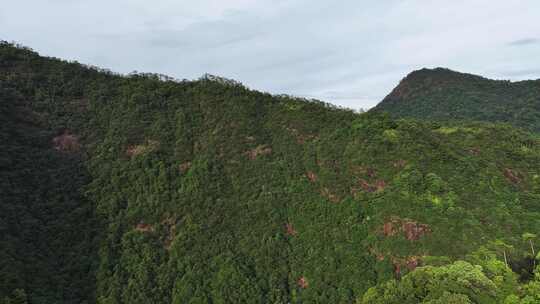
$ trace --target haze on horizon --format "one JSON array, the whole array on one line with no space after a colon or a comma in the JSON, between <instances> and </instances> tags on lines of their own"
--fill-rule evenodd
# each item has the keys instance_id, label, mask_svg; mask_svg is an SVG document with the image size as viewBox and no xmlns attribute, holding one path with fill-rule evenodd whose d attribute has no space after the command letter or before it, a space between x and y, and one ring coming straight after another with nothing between
<instances>
[{"instance_id":1,"label":"haze on horizon","mask_svg":"<svg viewBox=\"0 0 540 304\"><path fill-rule=\"evenodd\" d=\"M159 0L155 1L129 0L110 1L54 0L50 1L22 0L3 3L0 13L0 39L17 42L30 47L42 54L98 66L122 73L134 71L161 73L177 78L193 79L207 73L235 79L252 88L278 94L282 93L319 99L354 109L373 107L408 73L419 68L440 66L497 79L519 80L540 78L540 2L536 0L491 1L487 0L426 1L416 0L359 1L255 0Z\"/></svg>"}]
</instances>

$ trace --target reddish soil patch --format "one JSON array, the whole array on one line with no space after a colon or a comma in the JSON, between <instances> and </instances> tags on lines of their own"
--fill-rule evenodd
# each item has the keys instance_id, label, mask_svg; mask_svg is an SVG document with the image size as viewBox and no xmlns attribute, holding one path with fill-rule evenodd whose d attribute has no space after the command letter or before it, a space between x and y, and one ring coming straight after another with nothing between
<instances>
[{"instance_id":1,"label":"reddish soil patch","mask_svg":"<svg viewBox=\"0 0 540 304\"><path fill-rule=\"evenodd\" d=\"M420 263L420 261L419 257L413 256L412 257L408 257L406 261L406 266L409 271L412 271L418 267Z\"/></svg>"},{"instance_id":2,"label":"reddish soil patch","mask_svg":"<svg viewBox=\"0 0 540 304\"><path fill-rule=\"evenodd\" d=\"M505 168L503 172L503 173L507 180L514 184L518 184L522 182L523 177L520 172L507 168Z\"/></svg>"},{"instance_id":3,"label":"reddish soil patch","mask_svg":"<svg viewBox=\"0 0 540 304\"><path fill-rule=\"evenodd\" d=\"M286 233L289 236L295 236L297 233L297 231L296 231L291 223L288 223L285 225Z\"/></svg>"},{"instance_id":4,"label":"reddish soil patch","mask_svg":"<svg viewBox=\"0 0 540 304\"><path fill-rule=\"evenodd\" d=\"M309 284L307 280L304 276L303 276L298 279L297 283L300 288L305 289L309 287Z\"/></svg>"},{"instance_id":5,"label":"reddish soil patch","mask_svg":"<svg viewBox=\"0 0 540 304\"><path fill-rule=\"evenodd\" d=\"M355 165L351 167L351 169L352 173L357 176L361 175L366 176L370 178L373 178L377 176L377 172L376 169L366 166Z\"/></svg>"},{"instance_id":6,"label":"reddish soil patch","mask_svg":"<svg viewBox=\"0 0 540 304\"><path fill-rule=\"evenodd\" d=\"M394 275L397 280L401 277L403 268L405 267L408 271L412 271L417 268L420 264L420 257L416 256L409 256L404 259L402 258L392 258L392 263L394 267Z\"/></svg>"},{"instance_id":7,"label":"reddish soil patch","mask_svg":"<svg viewBox=\"0 0 540 304\"><path fill-rule=\"evenodd\" d=\"M334 203L339 203L341 200L338 196L330 192L331 191L327 188L322 188L321 191L321 195L330 201Z\"/></svg>"},{"instance_id":8,"label":"reddish soil patch","mask_svg":"<svg viewBox=\"0 0 540 304\"><path fill-rule=\"evenodd\" d=\"M386 186L386 182L383 180L378 180L373 184L368 183L366 180L362 179L359 180L359 185L362 190L369 193L376 192L383 192Z\"/></svg>"},{"instance_id":9,"label":"reddish soil patch","mask_svg":"<svg viewBox=\"0 0 540 304\"><path fill-rule=\"evenodd\" d=\"M258 156L263 155L268 155L272 153L272 148L266 145L260 145L256 147L257 148L245 152L249 159L253 160L257 158Z\"/></svg>"},{"instance_id":10,"label":"reddish soil patch","mask_svg":"<svg viewBox=\"0 0 540 304\"><path fill-rule=\"evenodd\" d=\"M361 188L366 192L370 192L370 193L375 191L376 189L365 180L363 179L362 178L359 182Z\"/></svg>"},{"instance_id":11,"label":"reddish soil patch","mask_svg":"<svg viewBox=\"0 0 540 304\"><path fill-rule=\"evenodd\" d=\"M312 183L317 182L318 178L318 177L314 172L310 171L309 170L306 174L306 176Z\"/></svg>"},{"instance_id":12,"label":"reddish soil patch","mask_svg":"<svg viewBox=\"0 0 540 304\"><path fill-rule=\"evenodd\" d=\"M404 231L405 235L406 238L411 241L414 240L418 240L424 235L430 232L428 225L424 224L420 224L416 222L410 221L402 223L402 230Z\"/></svg>"},{"instance_id":13,"label":"reddish soil patch","mask_svg":"<svg viewBox=\"0 0 540 304\"><path fill-rule=\"evenodd\" d=\"M139 231L140 232L152 232L154 231L154 227L152 225L143 223L140 223L136 225L135 230Z\"/></svg>"},{"instance_id":14,"label":"reddish soil patch","mask_svg":"<svg viewBox=\"0 0 540 304\"><path fill-rule=\"evenodd\" d=\"M471 148L470 150L469 148L469 153L475 156L478 156L480 153L480 149L478 148Z\"/></svg>"},{"instance_id":15,"label":"reddish soil patch","mask_svg":"<svg viewBox=\"0 0 540 304\"><path fill-rule=\"evenodd\" d=\"M386 236L394 236L397 232L394 226L393 222L386 222L383 226L383 234Z\"/></svg>"},{"instance_id":16,"label":"reddish soil patch","mask_svg":"<svg viewBox=\"0 0 540 304\"><path fill-rule=\"evenodd\" d=\"M387 222L383 225L382 230L384 236L395 236L398 232L402 232L407 240L412 241L418 240L425 235L426 235L432 232L428 225L419 223L408 219L393 218Z\"/></svg>"},{"instance_id":17,"label":"reddish soil patch","mask_svg":"<svg viewBox=\"0 0 540 304\"><path fill-rule=\"evenodd\" d=\"M305 144L306 141L315 139L319 138L315 135L305 135L300 133L297 129L289 127L287 129L295 138L298 144Z\"/></svg>"},{"instance_id":18,"label":"reddish soil patch","mask_svg":"<svg viewBox=\"0 0 540 304\"><path fill-rule=\"evenodd\" d=\"M366 175L371 178L372 178L376 176L376 170L372 168L367 168L366 171Z\"/></svg>"},{"instance_id":19,"label":"reddish soil patch","mask_svg":"<svg viewBox=\"0 0 540 304\"><path fill-rule=\"evenodd\" d=\"M163 245L166 250L170 250L173 241L176 234L176 217L168 217L161 221L161 223L166 229L166 234L163 240Z\"/></svg>"},{"instance_id":20,"label":"reddish soil patch","mask_svg":"<svg viewBox=\"0 0 540 304\"><path fill-rule=\"evenodd\" d=\"M390 95L393 99L397 99L398 100L407 98L411 93L412 90L409 87L407 83L403 79L398 85L391 93Z\"/></svg>"},{"instance_id":21,"label":"reddish soil patch","mask_svg":"<svg viewBox=\"0 0 540 304\"><path fill-rule=\"evenodd\" d=\"M191 167L192 163L190 162L186 162L179 165L179 171L183 174L187 172Z\"/></svg>"},{"instance_id":22,"label":"reddish soil patch","mask_svg":"<svg viewBox=\"0 0 540 304\"><path fill-rule=\"evenodd\" d=\"M61 135L57 136L52 139L54 148L55 149L59 151L72 153L79 151L81 146L79 142L77 137L75 135L71 134L67 131L66 131Z\"/></svg>"},{"instance_id":23,"label":"reddish soil patch","mask_svg":"<svg viewBox=\"0 0 540 304\"><path fill-rule=\"evenodd\" d=\"M375 184L376 190L377 192L381 192L384 191L384 190L386 186L386 182L383 180L378 180L378 182L377 180Z\"/></svg>"},{"instance_id":24,"label":"reddish soil patch","mask_svg":"<svg viewBox=\"0 0 540 304\"><path fill-rule=\"evenodd\" d=\"M401 263L398 261L393 261L394 268L394 272L395 278L399 279L401 276Z\"/></svg>"}]
</instances>

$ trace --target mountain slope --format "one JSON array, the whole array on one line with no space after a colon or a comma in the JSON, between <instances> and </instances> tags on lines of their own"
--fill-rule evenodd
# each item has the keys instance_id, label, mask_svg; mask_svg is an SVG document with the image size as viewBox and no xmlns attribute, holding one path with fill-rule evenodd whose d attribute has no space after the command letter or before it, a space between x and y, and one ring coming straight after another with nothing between
<instances>
[{"instance_id":1,"label":"mountain slope","mask_svg":"<svg viewBox=\"0 0 540 304\"><path fill-rule=\"evenodd\" d=\"M516 248L508 257L511 266L530 275L531 267L522 265L530 246L522 237L522 233L540 231L540 142L537 136L506 126L474 123L451 127L409 120L394 120L376 113L358 114L321 103L249 90L236 82L210 76L194 81L172 81L156 75L115 75L80 65L40 56L31 51L3 43L0 47L0 71L2 118L0 149L1 255L10 258L0 260L1 299L24 289L31 303L315 303L353 303L370 287L434 261L454 261L497 239Z\"/></svg>"},{"instance_id":2,"label":"mountain slope","mask_svg":"<svg viewBox=\"0 0 540 304\"><path fill-rule=\"evenodd\" d=\"M460 73L438 67L437 69L425 69L413 72L406 77L382 102L375 107L372 111L386 111L397 117L407 117L436 120L444 120L502 122L536 132L540 132L540 80L515 82L492 80L473 75Z\"/></svg>"}]
</instances>

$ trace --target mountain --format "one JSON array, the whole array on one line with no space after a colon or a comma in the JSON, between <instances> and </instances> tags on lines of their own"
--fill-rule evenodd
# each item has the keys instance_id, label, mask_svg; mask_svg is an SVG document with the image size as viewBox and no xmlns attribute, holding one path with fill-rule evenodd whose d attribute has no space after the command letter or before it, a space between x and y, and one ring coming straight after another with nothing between
<instances>
[{"instance_id":1,"label":"mountain","mask_svg":"<svg viewBox=\"0 0 540 304\"><path fill-rule=\"evenodd\" d=\"M44 57L27 48L2 42L0 52L0 302L9 303L355 303L415 303L425 300L495 303L510 297L517 301L533 296L538 283L534 280L535 250L540 244L534 234L540 231L540 141L536 135L505 125L479 123L445 124L412 120L395 120L382 113L356 113L321 102L252 91L235 81L208 75L193 81L180 81L156 74L120 75L82 64Z\"/></svg>"},{"instance_id":2,"label":"mountain","mask_svg":"<svg viewBox=\"0 0 540 304\"><path fill-rule=\"evenodd\" d=\"M507 123L534 132L540 132L540 80L514 82L488 79L478 76L460 73L441 68L434 69L424 69L413 72L400 82L398 86L380 103L372 111L387 111L395 117L406 117L444 121L478 121Z\"/></svg>"}]
</instances>

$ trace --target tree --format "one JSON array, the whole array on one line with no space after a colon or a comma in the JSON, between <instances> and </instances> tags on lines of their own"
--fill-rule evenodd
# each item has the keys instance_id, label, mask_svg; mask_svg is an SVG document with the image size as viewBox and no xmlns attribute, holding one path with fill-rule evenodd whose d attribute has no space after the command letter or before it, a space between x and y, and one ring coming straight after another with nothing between
<instances>
[{"instance_id":1,"label":"tree","mask_svg":"<svg viewBox=\"0 0 540 304\"><path fill-rule=\"evenodd\" d=\"M520 288L516 294L511 295L506 299L505 304L535 304L540 303L540 265L535 270L535 278L531 281L520 287ZM540 253L539 255L536 259L540 258Z\"/></svg>"},{"instance_id":2,"label":"tree","mask_svg":"<svg viewBox=\"0 0 540 304\"><path fill-rule=\"evenodd\" d=\"M404 276L401 281L392 280L388 282L369 289L357 303L368 304L378 304L397 303L401 304L426 303L432 304L437 303L495 303L503 297L496 284L486 276L481 266L471 264L464 261L458 261L449 265L438 267L428 266L418 268L412 272Z\"/></svg>"},{"instance_id":3,"label":"tree","mask_svg":"<svg viewBox=\"0 0 540 304\"><path fill-rule=\"evenodd\" d=\"M531 233L525 233L522 235L522 239L529 242L531 248L532 256L533 260L534 268L536 267L536 261L535 256L536 256L534 247L533 243L533 239L537 238L536 237L536 235Z\"/></svg>"},{"instance_id":4,"label":"tree","mask_svg":"<svg viewBox=\"0 0 540 304\"><path fill-rule=\"evenodd\" d=\"M27 296L25 290L23 289L15 289L13 292L11 297L7 298L4 299L2 303L5 304L27 304L28 302Z\"/></svg>"},{"instance_id":5,"label":"tree","mask_svg":"<svg viewBox=\"0 0 540 304\"><path fill-rule=\"evenodd\" d=\"M504 241L498 239L494 241L489 244L497 249L497 251L498 251L503 253L504 261L506 266L509 267L508 262L507 252L513 249L513 247L512 246L505 243Z\"/></svg>"}]
</instances>

